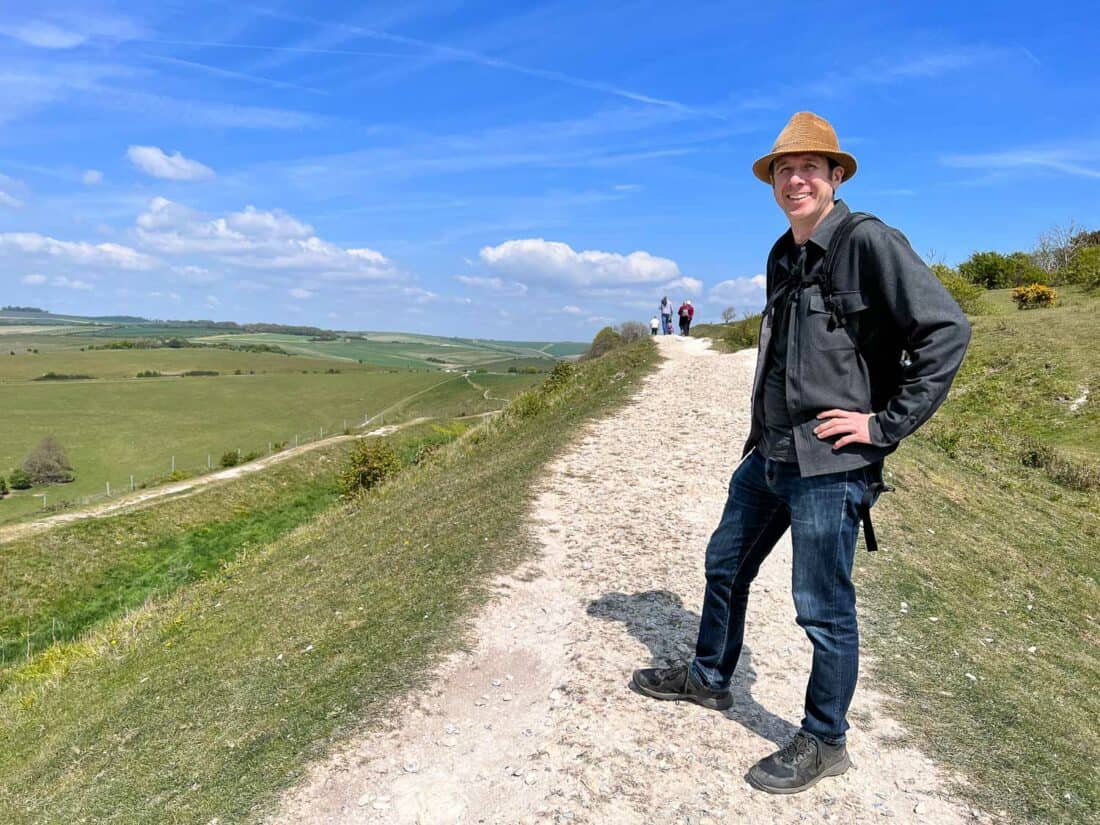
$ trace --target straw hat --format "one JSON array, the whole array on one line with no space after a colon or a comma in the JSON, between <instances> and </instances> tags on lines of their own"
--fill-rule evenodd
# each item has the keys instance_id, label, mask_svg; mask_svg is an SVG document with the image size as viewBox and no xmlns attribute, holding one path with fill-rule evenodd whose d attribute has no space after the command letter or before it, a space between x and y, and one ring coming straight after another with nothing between
<instances>
[{"instance_id":1,"label":"straw hat","mask_svg":"<svg viewBox=\"0 0 1100 825\"><path fill-rule=\"evenodd\" d=\"M753 174L760 180L771 185L770 166L774 159L780 155L794 153L815 153L834 159L844 170L844 182L849 180L856 174L857 162L853 156L840 150L836 133L830 123L823 118L811 112L796 112L776 139L771 152L755 161L752 167Z\"/></svg>"}]
</instances>

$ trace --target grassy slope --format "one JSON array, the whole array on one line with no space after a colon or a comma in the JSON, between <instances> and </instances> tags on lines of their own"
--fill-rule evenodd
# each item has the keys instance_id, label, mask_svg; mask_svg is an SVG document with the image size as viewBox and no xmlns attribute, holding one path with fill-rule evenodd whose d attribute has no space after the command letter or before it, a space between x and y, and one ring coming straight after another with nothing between
<instances>
[{"instance_id":1,"label":"grassy slope","mask_svg":"<svg viewBox=\"0 0 1100 825\"><path fill-rule=\"evenodd\" d=\"M1023 467L1019 456L1033 442L1052 447L1094 469L1100 461L1099 405L1094 399L1073 413L1068 404L1085 387L1100 388L1097 346L1100 341L1100 299L1070 292L1059 309L1018 312L1003 293L990 294L995 313L974 319L975 334L969 355L948 401L934 419L887 461L897 492L886 496L875 510L885 554L858 558L867 643L877 656L874 679L898 697L895 710L926 748L974 781L968 790L991 811L1003 810L1019 821L1068 824L1095 821L1100 805L1098 720L1100 716L1100 674L1097 573L1100 568L1100 490L1080 491L1055 483L1044 469Z\"/></svg>"},{"instance_id":2,"label":"grassy slope","mask_svg":"<svg viewBox=\"0 0 1100 825\"><path fill-rule=\"evenodd\" d=\"M262 810L278 790L297 779L305 763L363 718L383 713L388 700L418 683L431 660L461 642L463 617L484 598L488 577L528 554L533 547L522 527L538 471L587 419L627 400L656 355L646 341L584 365L580 373L550 395L537 395L516 407L529 415L514 414L475 430L435 461L412 470L355 504L338 508L265 547L252 549L222 571L33 661L0 696L0 822L182 822L235 821Z\"/></svg>"},{"instance_id":3,"label":"grassy slope","mask_svg":"<svg viewBox=\"0 0 1100 825\"><path fill-rule=\"evenodd\" d=\"M79 522L2 545L4 564L0 569L0 684L5 684L11 668L57 641L69 641L101 622L140 605L151 596L163 595L216 570L244 547L266 544L335 503L338 498L336 471L352 448L344 441L272 466L269 470L235 479L187 496L120 516Z\"/></svg>"}]
</instances>

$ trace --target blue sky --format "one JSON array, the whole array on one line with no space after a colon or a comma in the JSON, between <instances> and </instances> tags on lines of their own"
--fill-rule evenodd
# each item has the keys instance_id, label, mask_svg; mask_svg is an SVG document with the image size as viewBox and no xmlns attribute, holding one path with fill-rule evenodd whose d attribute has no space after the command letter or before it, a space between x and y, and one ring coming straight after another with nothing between
<instances>
[{"instance_id":1,"label":"blue sky","mask_svg":"<svg viewBox=\"0 0 1100 825\"><path fill-rule=\"evenodd\" d=\"M0 16L0 301L70 312L310 324L341 329L401 330L516 339L587 339L604 323L648 319L662 295L695 301L701 319L716 319L725 306L756 310L763 302L760 274L770 244L787 227L768 190L749 171L794 111L810 109L830 119L861 169L840 191L851 207L873 211L906 233L918 253L954 264L978 249L1031 249L1040 233L1056 225L1100 226L1100 101L1094 5L1083 3L849 4L833 19L813 3L464 3L451 0L326 4L181 2L2 4Z\"/></svg>"}]
</instances>

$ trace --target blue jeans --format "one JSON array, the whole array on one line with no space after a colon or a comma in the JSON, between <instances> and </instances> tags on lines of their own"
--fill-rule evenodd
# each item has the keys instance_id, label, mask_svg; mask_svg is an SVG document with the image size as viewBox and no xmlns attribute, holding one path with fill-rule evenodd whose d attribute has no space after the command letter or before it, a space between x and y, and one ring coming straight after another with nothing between
<instances>
[{"instance_id":1,"label":"blue jeans","mask_svg":"<svg viewBox=\"0 0 1100 825\"><path fill-rule=\"evenodd\" d=\"M755 450L734 470L723 514L706 550L706 590L695 657L690 668L693 681L718 691L728 688L742 650L746 609L750 586L761 564L790 525L792 533L793 557L792 587L798 622L813 644L812 668L806 693L803 728L830 743L843 743L848 726L846 716L856 685L859 658L855 592L851 572L859 525L859 505L871 476L865 468L802 479L797 464L767 460Z\"/></svg>"}]
</instances>

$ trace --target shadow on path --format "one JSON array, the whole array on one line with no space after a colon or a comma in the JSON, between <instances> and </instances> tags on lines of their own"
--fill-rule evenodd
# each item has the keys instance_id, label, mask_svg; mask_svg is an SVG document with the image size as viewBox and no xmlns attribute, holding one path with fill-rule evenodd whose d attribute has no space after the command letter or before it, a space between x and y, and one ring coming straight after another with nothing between
<instances>
[{"instance_id":1,"label":"shadow on path","mask_svg":"<svg viewBox=\"0 0 1100 825\"><path fill-rule=\"evenodd\" d=\"M588 605L587 614L605 620L622 622L629 633L648 647L652 658L651 666L661 667L689 660L700 621L699 615L685 609L679 596L666 590L652 590L634 594L608 593ZM751 696L751 689L756 680L750 648L745 644L731 684L734 705L723 714L754 733L779 745L785 744L798 730L796 726L766 709Z\"/></svg>"}]
</instances>

